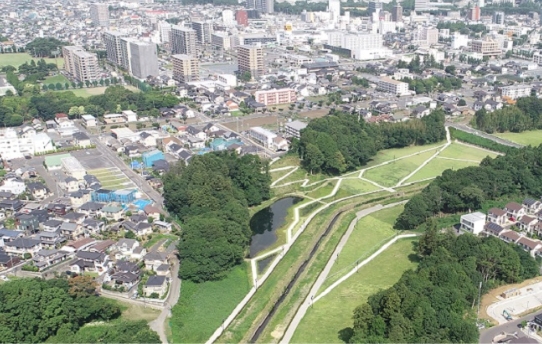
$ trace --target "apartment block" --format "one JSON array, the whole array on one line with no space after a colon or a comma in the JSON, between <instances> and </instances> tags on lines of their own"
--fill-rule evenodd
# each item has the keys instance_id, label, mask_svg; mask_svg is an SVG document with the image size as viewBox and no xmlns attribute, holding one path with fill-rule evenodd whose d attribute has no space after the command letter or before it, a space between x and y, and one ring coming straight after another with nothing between
<instances>
[{"instance_id":1,"label":"apartment block","mask_svg":"<svg viewBox=\"0 0 542 344\"><path fill-rule=\"evenodd\" d=\"M295 90L288 88L283 89L261 90L254 92L255 99L256 101L266 105L267 106L272 105L292 103L297 101L297 96Z\"/></svg>"},{"instance_id":2,"label":"apartment block","mask_svg":"<svg viewBox=\"0 0 542 344\"><path fill-rule=\"evenodd\" d=\"M248 15L246 10L237 10L235 14L235 18L236 20L238 25L247 26L248 26Z\"/></svg>"},{"instance_id":3,"label":"apartment block","mask_svg":"<svg viewBox=\"0 0 542 344\"><path fill-rule=\"evenodd\" d=\"M63 47L62 48L62 54L64 61L64 68L67 73L73 76L75 73L75 61L74 63L73 53L76 51L84 51L84 48L80 46L65 46Z\"/></svg>"},{"instance_id":4,"label":"apartment block","mask_svg":"<svg viewBox=\"0 0 542 344\"><path fill-rule=\"evenodd\" d=\"M145 79L149 76L159 76L158 59L156 44L134 40L129 43L130 67L130 73L135 77L139 79Z\"/></svg>"},{"instance_id":5,"label":"apartment block","mask_svg":"<svg viewBox=\"0 0 542 344\"><path fill-rule=\"evenodd\" d=\"M499 46L499 42L489 38L479 40L473 40L471 43L471 51L476 53L480 53L484 56L496 56L501 55L502 51Z\"/></svg>"},{"instance_id":6,"label":"apartment block","mask_svg":"<svg viewBox=\"0 0 542 344\"><path fill-rule=\"evenodd\" d=\"M90 16L92 21L94 25L99 26L108 27L109 25L109 8L107 3L92 3L90 6Z\"/></svg>"},{"instance_id":7,"label":"apartment block","mask_svg":"<svg viewBox=\"0 0 542 344\"><path fill-rule=\"evenodd\" d=\"M247 71L251 73L252 78L259 77L265 73L264 68L263 48L260 46L251 45L253 46L238 46L238 69L240 73L247 72Z\"/></svg>"},{"instance_id":8,"label":"apartment block","mask_svg":"<svg viewBox=\"0 0 542 344\"><path fill-rule=\"evenodd\" d=\"M216 32L218 33L213 33L211 37L211 42L213 46L213 47L224 50L226 51L231 49L231 36L227 35L229 34L225 32Z\"/></svg>"},{"instance_id":9,"label":"apartment block","mask_svg":"<svg viewBox=\"0 0 542 344\"><path fill-rule=\"evenodd\" d=\"M251 127L248 132L249 136L257 141L258 141L266 147L271 147L273 143L273 141L277 136L276 134L268 130L261 127Z\"/></svg>"},{"instance_id":10,"label":"apartment block","mask_svg":"<svg viewBox=\"0 0 542 344\"><path fill-rule=\"evenodd\" d=\"M81 82L98 80L100 78L98 60L96 54L86 52L82 47L74 46L65 46L62 50L65 63L65 69L68 74L78 81Z\"/></svg>"},{"instance_id":11,"label":"apartment block","mask_svg":"<svg viewBox=\"0 0 542 344\"><path fill-rule=\"evenodd\" d=\"M403 9L401 5L399 4L398 4L392 8L392 21L395 22L402 22L403 20Z\"/></svg>"},{"instance_id":12,"label":"apartment block","mask_svg":"<svg viewBox=\"0 0 542 344\"><path fill-rule=\"evenodd\" d=\"M107 58L108 61L116 65L121 65L122 63L121 40L125 35L122 33L114 31L106 31L103 35L103 40L106 48Z\"/></svg>"},{"instance_id":13,"label":"apartment block","mask_svg":"<svg viewBox=\"0 0 542 344\"><path fill-rule=\"evenodd\" d=\"M528 97L531 95L532 87L533 86L529 85L519 84L520 85L515 85L499 87L498 90L498 94L502 97L507 97L513 99L517 99L523 97Z\"/></svg>"},{"instance_id":14,"label":"apartment block","mask_svg":"<svg viewBox=\"0 0 542 344\"><path fill-rule=\"evenodd\" d=\"M0 157L5 160L8 160L22 158L26 155L30 154L31 155L42 153L55 150L55 148L51 139L46 133L35 133L31 135L25 135L25 137L19 137L14 129L9 128L0 131Z\"/></svg>"},{"instance_id":15,"label":"apartment block","mask_svg":"<svg viewBox=\"0 0 542 344\"><path fill-rule=\"evenodd\" d=\"M170 36L170 45L172 55L178 54L197 55L196 44L196 31L192 29L174 25L171 27Z\"/></svg>"},{"instance_id":16,"label":"apartment block","mask_svg":"<svg viewBox=\"0 0 542 344\"><path fill-rule=\"evenodd\" d=\"M213 30L213 24L210 22L195 21L193 22L192 23L192 28L195 32L196 37L196 41L201 44L204 44L211 43L211 37Z\"/></svg>"},{"instance_id":17,"label":"apartment block","mask_svg":"<svg viewBox=\"0 0 542 344\"><path fill-rule=\"evenodd\" d=\"M167 22L164 21L160 21L158 24L158 28L160 36L160 39L161 43L169 43L170 34L172 25Z\"/></svg>"},{"instance_id":18,"label":"apartment block","mask_svg":"<svg viewBox=\"0 0 542 344\"><path fill-rule=\"evenodd\" d=\"M172 56L173 68L173 79L180 82L184 82L199 81L199 60L192 56L184 54L178 54Z\"/></svg>"},{"instance_id":19,"label":"apartment block","mask_svg":"<svg viewBox=\"0 0 542 344\"><path fill-rule=\"evenodd\" d=\"M404 95L408 93L408 84L404 82L397 81L387 77L381 77L377 85L377 89L378 89L384 92L389 93L396 95Z\"/></svg>"},{"instance_id":20,"label":"apartment block","mask_svg":"<svg viewBox=\"0 0 542 344\"><path fill-rule=\"evenodd\" d=\"M468 10L468 19L472 21L479 21L481 16L481 11L480 7L476 6Z\"/></svg>"}]
</instances>

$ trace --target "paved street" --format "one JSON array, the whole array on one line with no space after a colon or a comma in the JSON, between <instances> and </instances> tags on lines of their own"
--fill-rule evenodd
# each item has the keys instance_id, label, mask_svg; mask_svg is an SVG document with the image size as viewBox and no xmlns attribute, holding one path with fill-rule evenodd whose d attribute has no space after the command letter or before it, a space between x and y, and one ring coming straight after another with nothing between
<instances>
[{"instance_id":1,"label":"paved street","mask_svg":"<svg viewBox=\"0 0 542 344\"><path fill-rule=\"evenodd\" d=\"M179 263L175 258L174 262L174 266L172 270L172 275L169 296L164 304L164 308L158 317L158 318L151 322L149 325L152 329L158 333L163 344L167 344L168 342L165 329L166 325L165 323L167 318L171 316L171 308L177 303L180 296L181 282L180 278L178 277Z\"/></svg>"},{"instance_id":2,"label":"paved street","mask_svg":"<svg viewBox=\"0 0 542 344\"><path fill-rule=\"evenodd\" d=\"M480 331L480 336L479 343L492 343L493 338L499 334L503 332L509 333L520 332L520 328L519 326L524 320L529 321L534 318L534 314L532 314L527 316L508 322L505 324L493 327Z\"/></svg>"}]
</instances>

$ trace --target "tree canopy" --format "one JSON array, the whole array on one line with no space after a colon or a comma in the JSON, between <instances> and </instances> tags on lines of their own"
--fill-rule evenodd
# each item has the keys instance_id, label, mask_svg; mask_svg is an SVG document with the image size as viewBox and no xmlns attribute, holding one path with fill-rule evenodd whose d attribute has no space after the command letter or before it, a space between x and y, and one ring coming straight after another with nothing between
<instances>
[{"instance_id":1,"label":"tree canopy","mask_svg":"<svg viewBox=\"0 0 542 344\"><path fill-rule=\"evenodd\" d=\"M489 113L484 109L477 111L473 120L473 124L479 129L489 133L510 131L513 132L520 132L528 130L542 129L542 100L535 97L524 97L518 99L516 105L508 106L500 110Z\"/></svg>"},{"instance_id":2,"label":"tree canopy","mask_svg":"<svg viewBox=\"0 0 542 344\"><path fill-rule=\"evenodd\" d=\"M251 236L248 207L259 203L270 198L270 179L267 163L262 162L258 156L252 155L239 156L234 153L222 152L195 156L188 166L178 162L164 177L164 193L165 203L169 211L179 217L183 224L183 229L178 247L181 261L179 272L181 278L198 282L221 279L229 269L242 262Z\"/></svg>"},{"instance_id":3,"label":"tree canopy","mask_svg":"<svg viewBox=\"0 0 542 344\"><path fill-rule=\"evenodd\" d=\"M477 342L478 334L475 322L475 306L478 296L478 288L480 281L484 292L501 283L515 283L538 275L537 263L530 255L516 246L508 244L494 237L481 238L470 235L439 234L433 224L420 240L417 250L421 260L416 271L408 270L394 286L371 296L367 303L359 306L354 310L353 319L354 335L349 342L378 343L443 343L447 342L460 343Z\"/></svg>"},{"instance_id":4,"label":"tree canopy","mask_svg":"<svg viewBox=\"0 0 542 344\"><path fill-rule=\"evenodd\" d=\"M62 47L69 44L52 37L38 37L31 42L27 44L25 49L34 57L55 57L53 52L58 51L59 53Z\"/></svg>"},{"instance_id":5,"label":"tree canopy","mask_svg":"<svg viewBox=\"0 0 542 344\"><path fill-rule=\"evenodd\" d=\"M6 282L0 285L0 343L35 343L48 341L61 343L92 342L129 342L140 343L159 342L159 337L144 324L130 322L117 325L116 323L108 324L106 332L97 340L93 337L87 337L82 329L83 325L93 321L107 321L120 317L121 311L115 301L96 296L95 292L96 286L91 277L76 277L70 280L62 279L43 280L39 279L23 279ZM141 337L134 336L128 337L128 341L120 340L118 335L126 325L131 329L125 333L141 333ZM138 332L133 328L137 324Z\"/></svg>"},{"instance_id":6,"label":"tree canopy","mask_svg":"<svg viewBox=\"0 0 542 344\"><path fill-rule=\"evenodd\" d=\"M364 120L350 114L338 113L313 120L308 125L301 133L301 137L299 143L294 144L293 150L298 152L301 157L304 168L311 172L322 172L330 174L339 174L356 168L365 164L381 149L405 147L414 144L426 144L440 141L445 138L444 121L445 115L440 109L421 119L414 119L407 122L397 123L367 124Z\"/></svg>"}]
</instances>

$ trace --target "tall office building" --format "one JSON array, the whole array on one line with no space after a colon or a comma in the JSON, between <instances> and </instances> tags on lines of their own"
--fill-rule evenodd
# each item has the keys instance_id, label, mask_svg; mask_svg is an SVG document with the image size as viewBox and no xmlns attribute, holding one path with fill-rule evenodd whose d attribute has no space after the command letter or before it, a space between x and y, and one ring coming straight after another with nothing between
<instances>
[{"instance_id":1,"label":"tall office building","mask_svg":"<svg viewBox=\"0 0 542 344\"><path fill-rule=\"evenodd\" d=\"M119 32L113 31L108 31L103 34L103 39L106 49L107 56L107 60L116 65L121 65L122 63L121 40L124 36L124 34Z\"/></svg>"},{"instance_id":2,"label":"tall office building","mask_svg":"<svg viewBox=\"0 0 542 344\"><path fill-rule=\"evenodd\" d=\"M109 25L109 11L108 4L104 3L94 3L90 4L90 16L94 25L99 26L108 27Z\"/></svg>"},{"instance_id":3,"label":"tall office building","mask_svg":"<svg viewBox=\"0 0 542 344\"><path fill-rule=\"evenodd\" d=\"M248 26L248 14L246 10L237 10L235 15L235 19L236 19L238 25L247 26Z\"/></svg>"},{"instance_id":4,"label":"tall office building","mask_svg":"<svg viewBox=\"0 0 542 344\"><path fill-rule=\"evenodd\" d=\"M192 28L195 32L196 36L196 40L199 44L203 44L210 43L211 41L211 35L213 31L213 24L209 22L198 21L194 21L193 23L192 21Z\"/></svg>"},{"instance_id":5,"label":"tall office building","mask_svg":"<svg viewBox=\"0 0 542 344\"><path fill-rule=\"evenodd\" d=\"M172 54L180 54L197 55L196 48L196 31L192 29L182 27L174 25L171 29L170 36L170 46Z\"/></svg>"},{"instance_id":6,"label":"tall office building","mask_svg":"<svg viewBox=\"0 0 542 344\"><path fill-rule=\"evenodd\" d=\"M378 13L382 11L383 7L383 6L382 2L378 1L370 1L369 3L368 10L369 14Z\"/></svg>"},{"instance_id":7,"label":"tall office building","mask_svg":"<svg viewBox=\"0 0 542 344\"><path fill-rule=\"evenodd\" d=\"M98 80L100 76L99 73L99 67L96 54L93 54L85 51L84 48L77 46L64 46L62 50L65 63L64 67L67 73L79 82L91 81Z\"/></svg>"},{"instance_id":8,"label":"tall office building","mask_svg":"<svg viewBox=\"0 0 542 344\"><path fill-rule=\"evenodd\" d=\"M481 16L481 12L480 7L476 6L475 6L468 11L468 19L472 21L479 21Z\"/></svg>"},{"instance_id":9,"label":"tall office building","mask_svg":"<svg viewBox=\"0 0 542 344\"><path fill-rule=\"evenodd\" d=\"M177 54L172 56L173 68L173 79L180 82L184 82L199 81L199 60L192 56L184 54Z\"/></svg>"},{"instance_id":10,"label":"tall office building","mask_svg":"<svg viewBox=\"0 0 542 344\"><path fill-rule=\"evenodd\" d=\"M340 16L341 3L340 0L329 0L328 5L328 10L330 13L330 18L332 22L336 22L339 20Z\"/></svg>"},{"instance_id":11,"label":"tall office building","mask_svg":"<svg viewBox=\"0 0 542 344\"><path fill-rule=\"evenodd\" d=\"M256 45L247 45L243 46L238 46L238 69L240 73L247 72L247 71L251 73L252 78L256 78L264 74L264 66L263 47Z\"/></svg>"},{"instance_id":12,"label":"tall office building","mask_svg":"<svg viewBox=\"0 0 542 344\"><path fill-rule=\"evenodd\" d=\"M392 8L392 21L395 22L402 22L403 10L402 6L399 4L398 4Z\"/></svg>"},{"instance_id":13,"label":"tall office building","mask_svg":"<svg viewBox=\"0 0 542 344\"><path fill-rule=\"evenodd\" d=\"M130 71L133 76L139 79L145 79L149 76L159 76L157 48L155 44L153 43L138 41L131 41L129 45L130 65Z\"/></svg>"},{"instance_id":14,"label":"tall office building","mask_svg":"<svg viewBox=\"0 0 542 344\"><path fill-rule=\"evenodd\" d=\"M505 13L500 11L498 11L494 13L493 18L493 23L500 25L504 25L505 15Z\"/></svg>"}]
</instances>

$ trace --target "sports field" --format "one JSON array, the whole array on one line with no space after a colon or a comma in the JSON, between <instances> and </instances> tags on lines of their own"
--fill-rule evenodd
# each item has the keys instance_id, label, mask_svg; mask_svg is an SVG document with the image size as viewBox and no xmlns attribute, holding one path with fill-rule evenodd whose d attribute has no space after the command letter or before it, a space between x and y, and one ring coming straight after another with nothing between
<instances>
[{"instance_id":1,"label":"sports field","mask_svg":"<svg viewBox=\"0 0 542 344\"><path fill-rule=\"evenodd\" d=\"M37 62L40 58L34 58L30 54L24 53L9 53L7 54L0 54L0 67L11 65L11 66L18 67L26 62L30 63L33 58ZM57 64L58 68L62 69L64 65L64 58L60 57L56 59L48 58L43 59L48 63L53 63Z\"/></svg>"}]
</instances>

